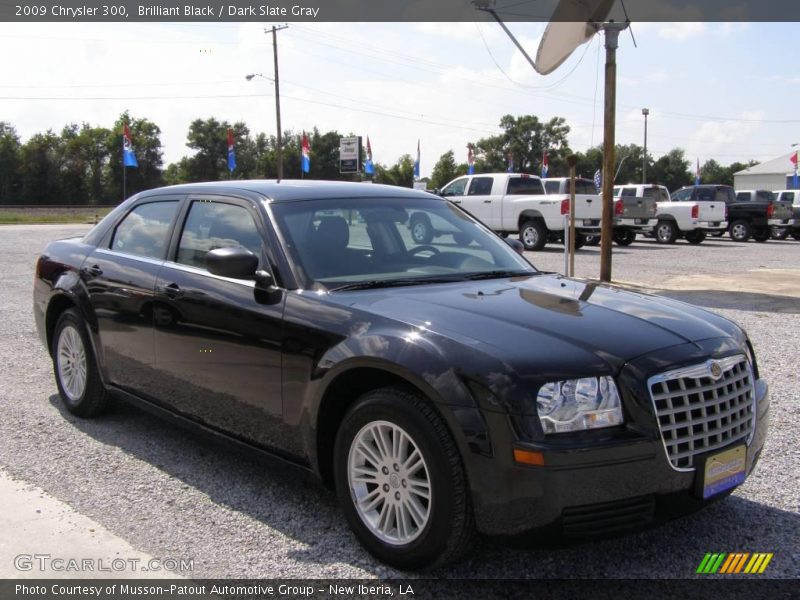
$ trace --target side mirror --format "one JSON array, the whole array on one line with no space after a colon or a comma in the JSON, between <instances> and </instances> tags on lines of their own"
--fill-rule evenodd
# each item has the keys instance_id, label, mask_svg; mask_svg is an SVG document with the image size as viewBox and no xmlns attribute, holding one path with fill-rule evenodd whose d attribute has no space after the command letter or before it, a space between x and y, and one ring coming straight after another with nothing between
<instances>
[{"instance_id":1,"label":"side mirror","mask_svg":"<svg viewBox=\"0 0 800 600\"><path fill-rule=\"evenodd\" d=\"M515 238L507 237L503 240L516 252L522 256L524 252L524 246L521 241Z\"/></svg>"},{"instance_id":2,"label":"side mirror","mask_svg":"<svg viewBox=\"0 0 800 600\"><path fill-rule=\"evenodd\" d=\"M217 248L207 253L206 258L206 267L209 272L215 275L238 279L249 279L255 277L258 266L258 257L252 252L246 249L240 247Z\"/></svg>"}]
</instances>

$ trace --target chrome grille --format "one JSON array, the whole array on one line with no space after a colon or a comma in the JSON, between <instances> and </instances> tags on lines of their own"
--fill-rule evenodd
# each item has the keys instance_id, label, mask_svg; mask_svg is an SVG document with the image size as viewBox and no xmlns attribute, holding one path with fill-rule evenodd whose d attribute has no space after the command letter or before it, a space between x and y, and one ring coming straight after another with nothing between
<instances>
[{"instance_id":1,"label":"chrome grille","mask_svg":"<svg viewBox=\"0 0 800 600\"><path fill-rule=\"evenodd\" d=\"M669 460L674 468L680 470L693 470L695 456L727 446L738 441L749 443L755 426L755 401L753 373L748 360L742 354L666 372L648 379L648 386L655 409L660 431ZM718 378L712 377L712 366L719 365Z\"/></svg>"}]
</instances>

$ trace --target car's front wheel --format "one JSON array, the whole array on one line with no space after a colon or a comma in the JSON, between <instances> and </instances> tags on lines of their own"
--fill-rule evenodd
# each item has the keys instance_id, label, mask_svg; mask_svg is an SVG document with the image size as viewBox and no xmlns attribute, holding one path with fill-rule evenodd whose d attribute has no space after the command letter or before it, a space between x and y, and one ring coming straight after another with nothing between
<instances>
[{"instance_id":1,"label":"car's front wheel","mask_svg":"<svg viewBox=\"0 0 800 600\"><path fill-rule=\"evenodd\" d=\"M634 230L621 228L613 230L613 236L614 242L621 246L629 246L635 241L636 237L636 233Z\"/></svg>"},{"instance_id":2,"label":"car's front wheel","mask_svg":"<svg viewBox=\"0 0 800 600\"><path fill-rule=\"evenodd\" d=\"M655 231L655 236L658 243L665 244L670 244L674 243L678 235L678 228L674 222L665 220L666 221L659 221L656 226Z\"/></svg>"},{"instance_id":3,"label":"car's front wheel","mask_svg":"<svg viewBox=\"0 0 800 600\"><path fill-rule=\"evenodd\" d=\"M474 526L467 483L458 449L443 421L428 402L409 392L392 388L384 388L364 394L348 411L338 431L334 451L334 474L338 499L355 534L368 551L380 560L400 569L428 568L451 562L467 551L474 532Z\"/></svg>"},{"instance_id":4,"label":"car's front wheel","mask_svg":"<svg viewBox=\"0 0 800 600\"><path fill-rule=\"evenodd\" d=\"M773 239L780 240L784 240L788 237L789 233L789 227L779 227L775 226L777 227L772 227L771 231L771 235Z\"/></svg>"},{"instance_id":5,"label":"car's front wheel","mask_svg":"<svg viewBox=\"0 0 800 600\"><path fill-rule=\"evenodd\" d=\"M706 238L706 231L702 230L695 230L686 233L685 236L686 240L691 244L696 245L702 243Z\"/></svg>"},{"instance_id":6,"label":"car's front wheel","mask_svg":"<svg viewBox=\"0 0 800 600\"><path fill-rule=\"evenodd\" d=\"M101 380L83 319L75 309L68 309L61 314L55 326L52 343L52 356L57 387L65 406L71 413L83 417L94 417L106 408L108 402L107 393Z\"/></svg>"}]
</instances>

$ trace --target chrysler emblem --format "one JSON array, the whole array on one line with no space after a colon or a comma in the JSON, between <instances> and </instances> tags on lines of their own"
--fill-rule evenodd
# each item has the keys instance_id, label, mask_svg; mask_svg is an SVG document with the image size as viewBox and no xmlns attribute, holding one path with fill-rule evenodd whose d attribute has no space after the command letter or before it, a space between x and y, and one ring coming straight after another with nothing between
<instances>
[{"instance_id":1,"label":"chrysler emblem","mask_svg":"<svg viewBox=\"0 0 800 600\"><path fill-rule=\"evenodd\" d=\"M714 380L719 380L722 376L722 368L718 362L712 360L708 362L708 369L710 377Z\"/></svg>"}]
</instances>

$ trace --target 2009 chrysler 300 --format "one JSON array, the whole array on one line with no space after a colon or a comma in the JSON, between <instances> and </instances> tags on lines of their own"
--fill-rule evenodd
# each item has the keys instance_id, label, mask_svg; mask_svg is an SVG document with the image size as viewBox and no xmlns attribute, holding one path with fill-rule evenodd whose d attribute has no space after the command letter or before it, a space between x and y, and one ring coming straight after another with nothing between
<instances>
[{"instance_id":1,"label":"2009 chrysler 300","mask_svg":"<svg viewBox=\"0 0 800 600\"><path fill-rule=\"evenodd\" d=\"M379 559L403 569L421 568L454 560L468 548L473 533L518 534L534 530L581 536L621 531L690 511L730 492L751 473L764 443L768 421L768 394L745 331L724 318L685 304L538 271L499 238L452 203L428 193L386 186L306 181L237 181L170 187L143 192L124 202L83 238L52 242L37 261L33 309L41 338L52 356L58 389L68 410L86 418L101 412L112 394L161 414L282 457L313 471L335 490L347 519L362 544ZM430 244L415 245L408 225L423 217L437 232Z\"/></svg>"}]
</instances>

